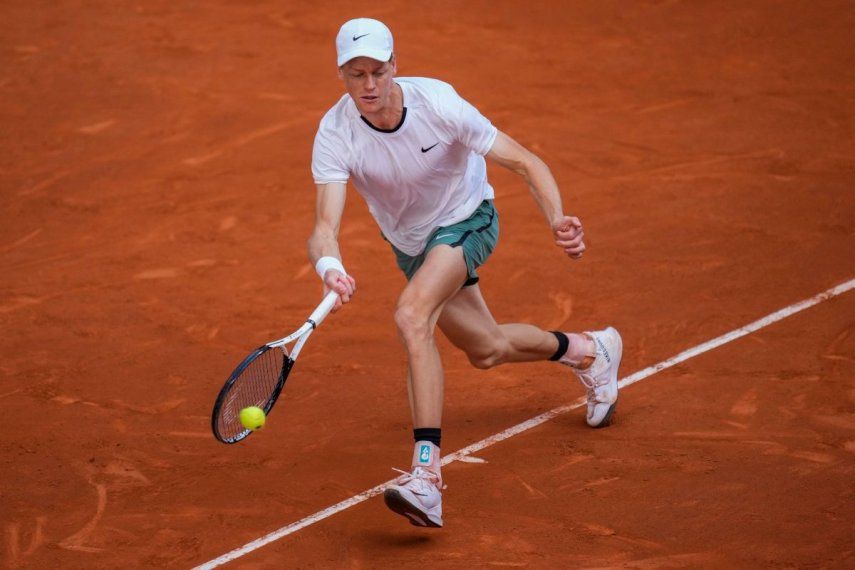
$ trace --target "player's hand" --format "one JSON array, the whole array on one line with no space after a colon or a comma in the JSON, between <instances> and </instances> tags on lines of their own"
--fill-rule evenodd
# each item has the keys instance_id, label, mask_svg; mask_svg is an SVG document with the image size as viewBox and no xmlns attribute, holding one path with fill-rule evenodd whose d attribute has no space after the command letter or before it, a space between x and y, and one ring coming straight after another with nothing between
<instances>
[{"instance_id":1,"label":"player's hand","mask_svg":"<svg viewBox=\"0 0 855 570\"><path fill-rule=\"evenodd\" d=\"M335 291L339 296L331 312L335 312L345 304L349 302L356 290L356 283L354 278L350 275L346 275L335 269L328 269L324 276L324 295L331 291Z\"/></svg>"},{"instance_id":2,"label":"player's hand","mask_svg":"<svg viewBox=\"0 0 855 570\"><path fill-rule=\"evenodd\" d=\"M583 241L584 233L581 222L577 217L564 216L553 224L553 232L555 239L555 244L563 249L568 256L572 259L579 259L587 248Z\"/></svg>"}]
</instances>

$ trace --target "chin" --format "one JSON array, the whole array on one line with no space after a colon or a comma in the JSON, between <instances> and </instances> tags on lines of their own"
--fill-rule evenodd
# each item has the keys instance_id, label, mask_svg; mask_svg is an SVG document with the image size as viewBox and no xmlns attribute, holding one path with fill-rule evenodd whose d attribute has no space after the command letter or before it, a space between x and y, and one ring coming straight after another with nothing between
<instances>
[{"instance_id":1,"label":"chin","mask_svg":"<svg viewBox=\"0 0 855 570\"><path fill-rule=\"evenodd\" d=\"M371 103L367 103L358 99L357 104L358 110L363 114L372 113L376 112L382 108L379 100Z\"/></svg>"}]
</instances>

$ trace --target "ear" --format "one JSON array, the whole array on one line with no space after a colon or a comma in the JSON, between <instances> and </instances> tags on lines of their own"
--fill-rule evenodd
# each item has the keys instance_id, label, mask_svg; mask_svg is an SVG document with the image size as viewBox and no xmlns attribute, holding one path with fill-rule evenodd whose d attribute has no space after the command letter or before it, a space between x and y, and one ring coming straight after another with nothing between
<instances>
[{"instance_id":1,"label":"ear","mask_svg":"<svg viewBox=\"0 0 855 570\"><path fill-rule=\"evenodd\" d=\"M343 66L337 68L337 77L342 80L344 79L343 74Z\"/></svg>"},{"instance_id":2,"label":"ear","mask_svg":"<svg viewBox=\"0 0 855 570\"><path fill-rule=\"evenodd\" d=\"M390 63L391 67L392 75L395 76L397 72L397 57L395 53L393 53L390 59Z\"/></svg>"}]
</instances>

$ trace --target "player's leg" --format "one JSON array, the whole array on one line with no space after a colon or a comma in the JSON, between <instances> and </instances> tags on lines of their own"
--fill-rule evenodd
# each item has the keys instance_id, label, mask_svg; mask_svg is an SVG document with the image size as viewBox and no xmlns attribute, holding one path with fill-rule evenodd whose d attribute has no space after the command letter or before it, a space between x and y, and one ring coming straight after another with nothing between
<instances>
[{"instance_id":1,"label":"player's leg","mask_svg":"<svg viewBox=\"0 0 855 570\"><path fill-rule=\"evenodd\" d=\"M474 366L481 368L488 368L508 362L540 361L554 357L561 344L558 335L532 325L519 323L497 324L489 310L478 284L463 288L447 302L438 320L438 324L444 335L457 347L464 351ZM573 365L582 364L586 356L594 352L593 342L583 335L570 333L568 337L568 345L560 356Z\"/></svg>"},{"instance_id":2,"label":"player's leg","mask_svg":"<svg viewBox=\"0 0 855 570\"><path fill-rule=\"evenodd\" d=\"M548 332L527 324L496 324L477 285L463 289L447 302L438 321L439 327L451 342L466 353L473 365L480 368L489 368L503 363L551 359L571 367L587 391L587 423L594 428L608 425L614 412L618 395L617 374L622 354L622 339L615 329L610 327L601 331L579 333Z\"/></svg>"},{"instance_id":3,"label":"player's leg","mask_svg":"<svg viewBox=\"0 0 855 570\"><path fill-rule=\"evenodd\" d=\"M415 428L437 426L441 423L443 386L443 371L434 336L436 324L443 307L449 299L455 295L466 278L467 272L461 249L440 245L430 250L422 266L405 288L399 298L395 313L395 321L401 338L407 351L414 424Z\"/></svg>"},{"instance_id":4,"label":"player's leg","mask_svg":"<svg viewBox=\"0 0 855 570\"><path fill-rule=\"evenodd\" d=\"M394 511L408 518L413 525L436 527L442 526L441 490L442 486L439 445L443 398L443 369L434 336L437 319L449 298L453 297L466 280L468 271L461 248L438 244L426 254L424 262L411 279L399 298L395 313L395 320L399 334L407 350L408 362L408 390L414 426L415 445L411 471L384 492L385 503Z\"/></svg>"}]
</instances>

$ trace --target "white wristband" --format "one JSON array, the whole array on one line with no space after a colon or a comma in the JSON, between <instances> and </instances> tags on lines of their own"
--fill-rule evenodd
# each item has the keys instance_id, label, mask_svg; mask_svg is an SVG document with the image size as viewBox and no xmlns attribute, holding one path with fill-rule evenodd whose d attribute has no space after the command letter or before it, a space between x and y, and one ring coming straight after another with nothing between
<instances>
[{"instance_id":1,"label":"white wristband","mask_svg":"<svg viewBox=\"0 0 855 570\"><path fill-rule=\"evenodd\" d=\"M327 271L331 269L335 269L346 275L346 272L340 260L331 256L324 256L319 259L315 267L316 271L323 281L323 279Z\"/></svg>"}]
</instances>

